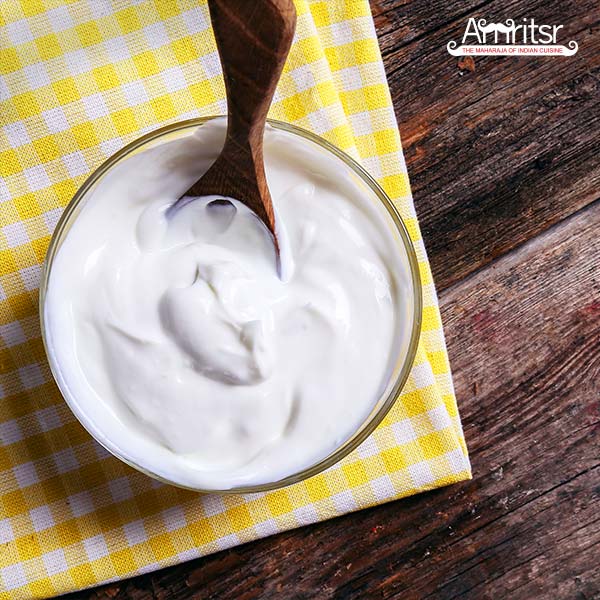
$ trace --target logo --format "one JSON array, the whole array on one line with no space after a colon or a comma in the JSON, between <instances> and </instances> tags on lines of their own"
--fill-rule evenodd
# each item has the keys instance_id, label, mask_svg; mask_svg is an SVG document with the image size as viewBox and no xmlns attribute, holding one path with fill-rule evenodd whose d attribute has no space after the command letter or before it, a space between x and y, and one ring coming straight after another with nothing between
<instances>
[{"instance_id":1,"label":"logo","mask_svg":"<svg viewBox=\"0 0 600 600\"><path fill-rule=\"evenodd\" d=\"M448 52L453 56L470 55L494 55L515 56L520 55L573 56L578 50L578 43L572 40L568 42L566 46L557 43L559 31L564 25L538 25L533 18L523 18L521 23L517 24L514 19L508 19L503 23L489 23L484 19L469 18L460 45L454 40L449 41L447 45Z\"/></svg>"}]
</instances>

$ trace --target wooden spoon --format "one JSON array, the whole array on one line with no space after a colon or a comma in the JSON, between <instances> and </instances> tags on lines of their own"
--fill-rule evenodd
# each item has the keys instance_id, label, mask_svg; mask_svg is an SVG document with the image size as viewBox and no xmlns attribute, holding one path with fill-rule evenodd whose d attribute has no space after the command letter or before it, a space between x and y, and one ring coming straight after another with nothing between
<instances>
[{"instance_id":1,"label":"wooden spoon","mask_svg":"<svg viewBox=\"0 0 600 600\"><path fill-rule=\"evenodd\" d=\"M228 123L225 144L214 164L183 196L218 195L237 199L255 212L273 236L277 256L279 251L275 228L275 220L272 202L264 172L263 137L267 114L293 38L296 21L296 12L292 0L208 0L211 19L224 76L228 107ZM181 202L181 197L172 208Z\"/></svg>"}]
</instances>

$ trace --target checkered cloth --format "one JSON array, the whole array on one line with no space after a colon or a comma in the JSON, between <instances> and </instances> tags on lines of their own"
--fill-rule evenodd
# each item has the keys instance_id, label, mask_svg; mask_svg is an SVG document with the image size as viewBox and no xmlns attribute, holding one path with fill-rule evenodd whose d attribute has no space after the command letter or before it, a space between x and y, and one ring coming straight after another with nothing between
<instances>
[{"instance_id":1,"label":"checkered cloth","mask_svg":"<svg viewBox=\"0 0 600 600\"><path fill-rule=\"evenodd\" d=\"M41 266L52 231L63 209L85 178L111 154L141 134L177 120L226 112L224 89L206 4L198 0L78 0L0 0L0 599L41 598L156 569L285 530L469 478L470 468L457 410L434 286L415 214L393 110L367 0L297 0L298 22L296 37L270 115L317 132L359 160L394 199L408 227L418 255L424 294L424 327L414 369L397 404L374 434L346 459L323 474L276 492L240 496L201 495L159 483L124 465L95 443L71 414L52 380L42 347L37 305Z\"/></svg>"}]
</instances>

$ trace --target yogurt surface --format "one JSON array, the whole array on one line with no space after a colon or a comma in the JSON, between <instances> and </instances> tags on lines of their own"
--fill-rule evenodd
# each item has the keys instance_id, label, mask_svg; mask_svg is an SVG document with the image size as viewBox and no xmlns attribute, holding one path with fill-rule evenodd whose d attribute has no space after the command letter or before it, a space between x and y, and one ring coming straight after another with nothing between
<instances>
[{"instance_id":1,"label":"yogurt surface","mask_svg":"<svg viewBox=\"0 0 600 600\"><path fill-rule=\"evenodd\" d=\"M296 135L268 128L264 138L267 177L276 212L283 267L282 277L278 272L271 238L258 218L240 202L214 203L215 197L197 198L175 211L167 210L212 163L223 144L224 120L201 125L194 133L144 149L115 165L91 192L55 255L50 273L44 311L49 357L62 392L81 421L104 445L124 459L174 483L202 489L228 489L279 481L322 460L355 433L391 386L394 368L407 346L411 328L410 275L406 257L392 231L387 211L345 163Z\"/></svg>"}]
</instances>

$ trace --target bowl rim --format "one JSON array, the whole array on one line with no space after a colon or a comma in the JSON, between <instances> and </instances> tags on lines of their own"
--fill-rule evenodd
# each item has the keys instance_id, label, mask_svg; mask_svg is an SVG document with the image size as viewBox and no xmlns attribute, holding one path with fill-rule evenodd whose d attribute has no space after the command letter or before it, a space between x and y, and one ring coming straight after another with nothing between
<instances>
[{"instance_id":1,"label":"bowl rim","mask_svg":"<svg viewBox=\"0 0 600 600\"><path fill-rule=\"evenodd\" d=\"M52 234L42 269L38 306L43 345L53 377L63 398L76 418L91 436L112 455L137 470L155 479L177 487L201 493L230 494L243 494L265 492L285 487L300 482L324 471L342 460L370 436L389 412L399 397L413 367L421 334L423 303L423 294L419 266L415 248L406 225L394 203L375 179L352 157L322 137L296 125L270 118L266 120L271 127L296 135L315 143L340 159L362 179L383 204L396 227L408 259L413 296L412 327L405 357L395 382L378 410L368 418L350 438L324 458L310 466L276 481L260 484L239 486L226 489L192 487L167 479L136 463L124 455L108 437L93 429L82 411L72 403L60 376L58 365L49 350L44 310L46 293L53 261L63 238L63 231L70 222L72 214L85 198L87 193L105 173L127 156L142 146L165 135L187 129L199 127L212 120L226 118L226 115L213 115L177 121L144 134L124 146L99 165L85 180L64 209Z\"/></svg>"}]
</instances>

